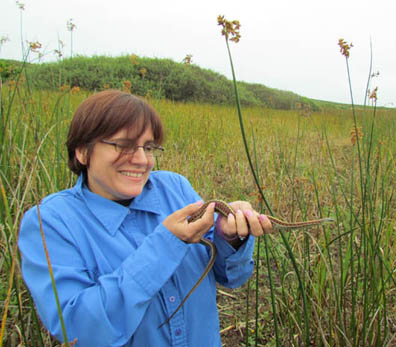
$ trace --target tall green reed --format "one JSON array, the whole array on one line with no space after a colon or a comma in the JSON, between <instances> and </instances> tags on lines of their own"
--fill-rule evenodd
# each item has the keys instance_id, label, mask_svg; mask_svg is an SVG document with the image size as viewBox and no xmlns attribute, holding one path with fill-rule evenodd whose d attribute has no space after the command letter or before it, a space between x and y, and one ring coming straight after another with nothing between
<instances>
[{"instance_id":1,"label":"tall green reed","mask_svg":"<svg viewBox=\"0 0 396 347\"><path fill-rule=\"evenodd\" d=\"M318 239L311 234L304 234L301 245L298 236L293 245L291 236L281 234L282 241L294 269L298 284L298 292L288 281L283 282L281 302L285 304L287 324L290 328L289 341L295 341L295 331L303 335L298 344L351 345L390 343L393 338L389 331L386 288L394 282L392 264L384 255L395 256L381 241L385 238L389 240L389 232L384 219L389 218L393 199L393 187L388 185L392 172L391 166L394 161L385 156L378 145L375 133L376 106L374 107L372 116L362 115L363 130L358 126L357 111L351 94L352 113L351 148L341 148L341 156L345 161L340 168L339 150L330 145L326 127L317 131L323 147L327 147L329 162L324 162L330 184L328 187L331 198L326 200L327 206L320 200L319 191L323 190L315 172L317 163L312 162L312 167L305 170L311 180L318 211L320 215L329 214L332 207L335 211L338 223L335 237L326 232ZM237 108L243 140L252 174L268 211L271 211L262 191L257 168L253 165L248 146L241 114L237 85L228 40L239 42L239 21L228 22L220 15L218 21L223 28L232 71ZM304 133L300 125L300 117L298 121L292 166L283 165L286 176L291 182L293 200L290 207L293 215L294 203L303 217L308 214L309 208L305 194L299 196L293 184L298 178L297 158L300 154L299 141ZM279 313L274 302L280 299L275 295L276 291L270 282L274 321L275 338L278 346L280 342L277 326L278 318L283 316L281 305ZM277 249L268 250L281 260L281 271L288 279L287 261ZM284 145L279 145L281 157L287 157ZM328 309L326 299L330 299L332 307ZM258 342L256 316L256 327L255 346ZM302 308L294 304L301 300L303 304ZM347 61L349 84L351 89L348 61ZM258 304L256 285L256 310ZM267 256L267 268L271 267ZM249 345L247 335L244 344ZM363 132L365 141L360 141ZM391 305L395 305L393 299Z\"/></svg>"},{"instance_id":2,"label":"tall green reed","mask_svg":"<svg viewBox=\"0 0 396 347\"><path fill-rule=\"evenodd\" d=\"M15 80L11 80L0 86L0 132L1 142L0 165L0 183L2 194L0 202L0 215L2 222L2 239L5 243L4 259L7 271L0 273L8 285L4 307L0 338L0 346L5 340L8 345L13 338L12 332L7 334L7 327L11 327L17 316L16 331L25 345L43 346L45 340L29 294L21 281L20 272L20 262L17 246L19 223L26 208L33 206L42 196L64 187L64 183L69 181L67 172L65 168L63 151L59 142L64 136L65 126L61 124L64 120L59 117L59 106L66 93L60 93L55 103L51 106L50 101L42 92L36 91L25 67L30 53L38 50L40 46L37 42L29 43L20 69L17 73ZM26 316L33 320L33 324L26 325ZM48 153L54 154L54 158L48 157ZM13 306L8 305L12 300ZM29 308L27 313L26 303Z\"/></svg>"},{"instance_id":3,"label":"tall green reed","mask_svg":"<svg viewBox=\"0 0 396 347\"><path fill-rule=\"evenodd\" d=\"M239 34L240 25L239 21L235 20L231 22L226 20L223 16L218 16L218 24L222 26L222 35L224 35L230 63L231 67L236 103L241 131L248 162L258 190L261 196L261 198L265 204L268 211L271 215L273 214L264 194L261 188L261 184L258 177L257 172L254 167L247 142L242 115L236 78L229 46L229 40L237 43L240 39L240 32ZM304 318L305 342L309 343L309 324L306 295L302 280L293 253L285 236L280 232L282 239L287 249L298 279L299 287L302 297ZM276 343L278 347L280 344L277 326L277 320L274 318L274 324L276 336ZM272 293L273 311L274 316L276 316L276 307L274 303L274 297ZM273 292L273 288L270 281L271 292ZM269 271L269 277L271 277L271 273ZM257 344L257 334L256 336L256 346ZM256 315L256 321L258 319Z\"/></svg>"},{"instance_id":4,"label":"tall green reed","mask_svg":"<svg viewBox=\"0 0 396 347\"><path fill-rule=\"evenodd\" d=\"M393 186L386 186L390 179L388 167L390 163L388 158L382 156L376 137L375 123L376 119L376 106L372 110L372 114L361 113L359 118L354 104L351 79L348 60L351 46L340 38L339 44L346 61L348 80L351 96L353 126L351 130L351 140L353 148L348 157L350 168L347 178L341 174L328 141L327 143L331 166L333 171L329 176L332 180L332 194L338 222L338 236L332 240L326 239L326 250L328 254L330 275L333 279L333 285L337 322L332 322L339 332L336 341L338 345L349 344L353 346L368 345L380 346L389 342L388 315L386 289L390 284L394 282L392 270L388 265L384 253L384 245L381 240L385 231L384 219L388 218L389 208L393 195ZM336 258L335 262L329 248L333 242L337 242ZM341 190L342 196L347 209L341 210L340 193L336 190Z\"/></svg>"}]
</instances>

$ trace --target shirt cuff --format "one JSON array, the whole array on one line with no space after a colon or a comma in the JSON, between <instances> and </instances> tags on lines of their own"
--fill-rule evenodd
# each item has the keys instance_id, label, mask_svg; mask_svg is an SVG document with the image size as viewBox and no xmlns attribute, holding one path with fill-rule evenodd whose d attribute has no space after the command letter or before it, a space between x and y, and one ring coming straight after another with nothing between
<instances>
[{"instance_id":1,"label":"shirt cuff","mask_svg":"<svg viewBox=\"0 0 396 347\"><path fill-rule=\"evenodd\" d=\"M235 254L238 253L241 257L247 253L245 252L251 250L253 246L254 248L255 237L251 235L248 235L248 236L237 250L230 243L225 240L218 234L216 230L214 232L214 242L219 253L225 258L226 258Z\"/></svg>"}]
</instances>

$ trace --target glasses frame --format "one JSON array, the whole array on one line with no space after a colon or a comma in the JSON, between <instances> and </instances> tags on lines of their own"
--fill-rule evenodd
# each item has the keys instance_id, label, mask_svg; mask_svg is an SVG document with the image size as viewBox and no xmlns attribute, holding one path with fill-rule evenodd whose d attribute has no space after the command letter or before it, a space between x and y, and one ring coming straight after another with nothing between
<instances>
[{"instance_id":1,"label":"glasses frame","mask_svg":"<svg viewBox=\"0 0 396 347\"><path fill-rule=\"evenodd\" d=\"M165 150L164 147L155 144L139 145L134 146L133 150L131 151L124 151L122 146L120 146L120 144L116 142L106 140L102 140L99 142L113 146L116 152L123 154L133 155L137 152L139 148L142 148L146 157L153 157L153 158L159 155ZM154 149L152 153L147 153L145 149L145 148L149 146Z\"/></svg>"}]
</instances>

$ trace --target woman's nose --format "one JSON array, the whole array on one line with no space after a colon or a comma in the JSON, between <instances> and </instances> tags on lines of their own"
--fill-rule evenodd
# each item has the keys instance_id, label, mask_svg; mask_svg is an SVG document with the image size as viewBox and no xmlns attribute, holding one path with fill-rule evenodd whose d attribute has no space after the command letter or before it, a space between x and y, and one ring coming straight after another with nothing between
<instances>
[{"instance_id":1,"label":"woman's nose","mask_svg":"<svg viewBox=\"0 0 396 347\"><path fill-rule=\"evenodd\" d=\"M148 160L148 158L145 153L143 147L138 147L136 151L132 154L130 154L128 160L133 163L146 164L147 164Z\"/></svg>"}]
</instances>

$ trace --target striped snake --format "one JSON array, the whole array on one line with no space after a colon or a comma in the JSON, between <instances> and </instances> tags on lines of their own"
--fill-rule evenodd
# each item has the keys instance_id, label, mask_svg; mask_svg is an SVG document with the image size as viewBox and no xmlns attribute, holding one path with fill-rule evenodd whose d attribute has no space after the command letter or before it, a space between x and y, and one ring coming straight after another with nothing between
<instances>
[{"instance_id":1,"label":"striped snake","mask_svg":"<svg viewBox=\"0 0 396 347\"><path fill-rule=\"evenodd\" d=\"M201 238L200 243L208 247L211 251L211 257L204 271L201 276L184 298L179 305L166 321L159 326L159 328L168 323L184 304L189 297L195 290L207 275L212 268L216 259L217 251L213 242L205 238ZM285 230L300 229L308 227L321 225L334 222L333 218L325 218L313 220L291 223L283 221L272 216L266 216L272 222L272 229L279 230ZM194 222L203 216L209 204L213 202L215 203L215 211L226 217L230 214L236 215L236 214L232 207L224 201L218 200L209 200L202 205L199 210L192 214L188 219L188 223Z\"/></svg>"}]
</instances>

